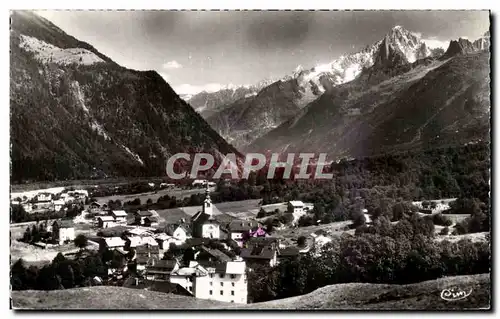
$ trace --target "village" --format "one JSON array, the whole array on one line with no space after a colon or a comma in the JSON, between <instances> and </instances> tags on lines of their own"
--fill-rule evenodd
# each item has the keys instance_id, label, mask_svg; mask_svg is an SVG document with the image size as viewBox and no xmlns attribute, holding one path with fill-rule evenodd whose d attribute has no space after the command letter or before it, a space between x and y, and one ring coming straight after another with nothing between
<instances>
[{"instance_id":1,"label":"village","mask_svg":"<svg viewBox=\"0 0 500 319\"><path fill-rule=\"evenodd\" d=\"M39 255L46 259L53 258L61 252L66 258L81 257L83 253L93 251L107 256L107 276L94 276L91 285L122 285L129 288L144 289L191 296L197 298L244 304L248 302L247 274L257 265L275 266L284 260L318 250L335 239L334 233L354 232L351 221L333 223L322 226L298 227L299 220L314 209L314 204L296 200L259 206L257 214L241 214L229 219L227 214L222 214L212 202L210 192L215 183L204 180L194 180L191 186L205 192L203 204L187 218L183 217L176 220L162 218L156 210L137 210L133 212L113 208L103 201L90 201L87 190L63 191L56 196L49 192L40 192L29 198L16 198L11 201L12 206L22 205L27 213L42 209L67 210L72 207L79 211L71 218L64 218L11 225L11 261L21 258L29 262L31 257ZM413 202L423 213L434 214L446 210L454 199ZM265 223L266 217L276 215L283 216L284 223L276 226L272 233ZM371 218L367 210L362 209L367 226L371 224ZM17 253L16 248L24 244ZM35 264L41 260L35 258Z\"/></svg>"}]
</instances>

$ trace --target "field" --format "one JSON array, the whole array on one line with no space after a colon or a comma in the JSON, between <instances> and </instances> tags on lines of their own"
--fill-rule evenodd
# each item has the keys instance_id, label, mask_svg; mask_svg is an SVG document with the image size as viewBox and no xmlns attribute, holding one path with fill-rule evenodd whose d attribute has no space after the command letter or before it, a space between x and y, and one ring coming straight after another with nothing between
<instances>
[{"instance_id":1,"label":"field","mask_svg":"<svg viewBox=\"0 0 500 319\"><path fill-rule=\"evenodd\" d=\"M24 223L21 225L11 225L10 230L10 260L11 264L15 262L21 257L28 265L38 265L50 262L54 259L59 252L64 254L78 251L78 248L75 247L73 243L63 245L45 249L16 240L22 237L25 230L28 226L28 224L33 224L34 222ZM85 234L87 236L95 236L96 231L88 225L82 224L75 224L75 236L81 233ZM92 248L94 246L88 246L88 248Z\"/></svg>"},{"instance_id":2,"label":"field","mask_svg":"<svg viewBox=\"0 0 500 319\"><path fill-rule=\"evenodd\" d=\"M213 216L226 215L230 218L254 218L258 212L260 199L248 200L229 202L217 203L213 205ZM157 212L160 217L168 222L177 222L181 218L189 218L201 210L201 206L188 206L162 210L157 210Z\"/></svg>"},{"instance_id":3,"label":"field","mask_svg":"<svg viewBox=\"0 0 500 319\"><path fill-rule=\"evenodd\" d=\"M97 201L106 203L110 200L114 201L119 200L123 203L127 201L131 201L137 198L139 198L144 205L148 199L151 199L155 204L159 197L163 196L168 195L172 197L174 196L178 199L182 199L191 195L196 194L204 193L205 189L198 188L200 189L166 189L155 191L143 193L134 194L118 195L114 195L102 197L96 197ZM211 189L212 191L215 189Z\"/></svg>"},{"instance_id":4,"label":"field","mask_svg":"<svg viewBox=\"0 0 500 319\"><path fill-rule=\"evenodd\" d=\"M355 283L340 284L322 287L308 294L274 301L243 305L238 305L199 299L177 295L118 287L100 287L82 288L54 291L15 291L11 293L11 304L14 309L146 309L245 309L249 310L268 309L290 309L311 310L315 309L350 310L442 310L465 309L490 309L490 291L491 283L489 273L480 275L449 277L408 285L398 285ZM472 289L471 294L465 299L453 301L445 301L440 297L443 290L453 287L468 291Z\"/></svg>"},{"instance_id":5,"label":"field","mask_svg":"<svg viewBox=\"0 0 500 319\"><path fill-rule=\"evenodd\" d=\"M352 224L352 221L343 221L341 222L336 222L327 224L323 224L315 226L302 227L292 228L288 228L277 230L273 233L273 236L281 236L287 238L296 238L302 236L308 236L312 233L321 230L325 231L331 235L340 235L343 233L347 233L354 234L355 230L354 229L350 229L346 231L345 228Z\"/></svg>"}]
</instances>

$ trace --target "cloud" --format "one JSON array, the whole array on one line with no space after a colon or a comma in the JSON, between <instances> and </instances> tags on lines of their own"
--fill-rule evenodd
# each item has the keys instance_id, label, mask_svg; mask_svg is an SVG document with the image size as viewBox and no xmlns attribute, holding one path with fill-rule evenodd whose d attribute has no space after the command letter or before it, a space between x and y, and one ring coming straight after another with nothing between
<instances>
[{"instance_id":1,"label":"cloud","mask_svg":"<svg viewBox=\"0 0 500 319\"><path fill-rule=\"evenodd\" d=\"M432 49L438 48L442 48L446 51L449 45L449 41L441 41L434 37L429 37L431 38L425 38L421 40L428 46L426 47L428 47Z\"/></svg>"},{"instance_id":2,"label":"cloud","mask_svg":"<svg viewBox=\"0 0 500 319\"><path fill-rule=\"evenodd\" d=\"M164 63L162 67L165 69L175 69L182 68L182 65L176 61L174 60L166 63Z\"/></svg>"},{"instance_id":3,"label":"cloud","mask_svg":"<svg viewBox=\"0 0 500 319\"><path fill-rule=\"evenodd\" d=\"M209 93L214 92L221 90L224 86L218 83L207 83L209 84L199 85L184 84L177 86L175 86L174 89L178 94L194 94L199 93L204 91Z\"/></svg>"}]
</instances>

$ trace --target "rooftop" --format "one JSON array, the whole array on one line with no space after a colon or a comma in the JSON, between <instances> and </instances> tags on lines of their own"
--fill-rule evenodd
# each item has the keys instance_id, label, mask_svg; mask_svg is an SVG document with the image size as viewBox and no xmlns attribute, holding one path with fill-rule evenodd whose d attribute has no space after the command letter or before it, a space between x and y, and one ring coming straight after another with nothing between
<instances>
[{"instance_id":1,"label":"rooftop","mask_svg":"<svg viewBox=\"0 0 500 319\"><path fill-rule=\"evenodd\" d=\"M100 216L96 218L104 222L110 221L114 221L114 217L112 216Z\"/></svg>"},{"instance_id":2,"label":"rooftop","mask_svg":"<svg viewBox=\"0 0 500 319\"><path fill-rule=\"evenodd\" d=\"M254 221L235 220L230 222L228 227L231 232L242 232L249 231L257 227L258 227L258 222Z\"/></svg>"},{"instance_id":3,"label":"rooftop","mask_svg":"<svg viewBox=\"0 0 500 319\"><path fill-rule=\"evenodd\" d=\"M123 210L113 210L112 213L114 216L119 217L126 217L127 215L127 213Z\"/></svg>"},{"instance_id":4,"label":"rooftop","mask_svg":"<svg viewBox=\"0 0 500 319\"><path fill-rule=\"evenodd\" d=\"M288 203L294 207L303 207L304 205L305 204L301 201L297 201L293 200L294 201L288 201L290 202Z\"/></svg>"},{"instance_id":5,"label":"rooftop","mask_svg":"<svg viewBox=\"0 0 500 319\"><path fill-rule=\"evenodd\" d=\"M119 237L109 237L111 238L106 238L104 239L106 246L110 248L115 247L122 247L125 245L125 241Z\"/></svg>"},{"instance_id":6,"label":"rooftop","mask_svg":"<svg viewBox=\"0 0 500 319\"><path fill-rule=\"evenodd\" d=\"M139 211L135 213L135 214L139 216L144 217L152 216L154 214L150 211Z\"/></svg>"}]
</instances>

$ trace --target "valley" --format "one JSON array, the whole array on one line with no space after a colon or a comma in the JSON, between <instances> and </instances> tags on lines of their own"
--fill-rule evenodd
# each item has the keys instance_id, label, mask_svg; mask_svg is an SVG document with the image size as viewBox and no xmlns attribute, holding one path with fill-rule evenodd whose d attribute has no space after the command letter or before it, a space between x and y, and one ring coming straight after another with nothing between
<instances>
[{"instance_id":1,"label":"valley","mask_svg":"<svg viewBox=\"0 0 500 319\"><path fill-rule=\"evenodd\" d=\"M491 189L491 46L485 12L435 12L419 23L415 12L355 12L347 19L329 16L348 12L213 12L169 11L73 12L71 25L65 12L12 11L10 35L10 271L11 307L17 309L149 309L446 310L491 309L492 214ZM471 41L454 29L441 23L447 15L470 26ZM312 153L315 157L298 176L297 154ZM257 153L260 166L242 178L247 166L257 167L256 158L247 163L246 156ZM235 153L236 177L226 165L230 155Z\"/></svg>"}]
</instances>

